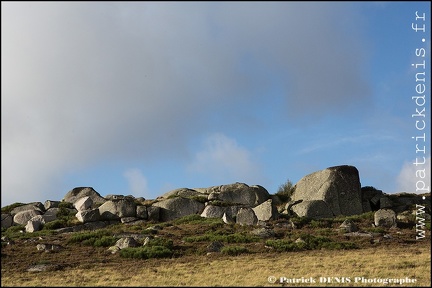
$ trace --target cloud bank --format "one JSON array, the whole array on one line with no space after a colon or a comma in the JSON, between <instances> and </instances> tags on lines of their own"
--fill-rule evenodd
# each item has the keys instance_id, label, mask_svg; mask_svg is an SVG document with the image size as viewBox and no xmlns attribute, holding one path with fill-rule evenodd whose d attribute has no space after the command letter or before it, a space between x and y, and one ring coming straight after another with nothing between
<instances>
[{"instance_id":1,"label":"cloud bank","mask_svg":"<svg viewBox=\"0 0 432 288\"><path fill-rule=\"evenodd\" d=\"M342 113L347 107L369 98L369 88L362 63L364 57L355 20L359 16L346 4L316 3L239 3L69 2L2 2L2 202L37 201L51 197L56 199L67 191L59 191L65 174L95 166L103 162L155 161L162 156L185 159L196 153L187 150L191 137L199 136L209 131L223 131L226 124L236 122L239 114L258 115L251 107L267 102L273 86L279 87L290 118ZM205 147L197 156L195 167L201 167L203 162L220 161L214 154L218 149L239 152L240 161L251 161L248 154L228 139L218 136L223 144Z\"/></svg>"}]
</instances>

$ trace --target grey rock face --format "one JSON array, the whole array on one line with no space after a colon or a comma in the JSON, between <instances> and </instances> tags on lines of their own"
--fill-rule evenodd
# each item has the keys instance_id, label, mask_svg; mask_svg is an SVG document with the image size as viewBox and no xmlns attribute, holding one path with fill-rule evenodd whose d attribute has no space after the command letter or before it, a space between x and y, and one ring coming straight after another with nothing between
<instances>
[{"instance_id":1,"label":"grey rock face","mask_svg":"<svg viewBox=\"0 0 432 288\"><path fill-rule=\"evenodd\" d=\"M13 218L11 214L3 214L2 212L1 217L1 226L2 228L6 228L6 229L12 226L13 224Z\"/></svg>"},{"instance_id":2,"label":"grey rock face","mask_svg":"<svg viewBox=\"0 0 432 288\"><path fill-rule=\"evenodd\" d=\"M228 215L226 214L228 213L224 213L222 217L223 222L227 224L231 224L235 223L235 222L234 218Z\"/></svg>"},{"instance_id":3,"label":"grey rock face","mask_svg":"<svg viewBox=\"0 0 432 288\"><path fill-rule=\"evenodd\" d=\"M332 215L336 216L341 215L354 215L363 213L361 193L361 188L358 170L353 166L344 165L340 166L336 166L315 172L305 176L296 183L294 192L292 196L292 202L303 200L303 202L317 200L325 202L330 210ZM298 215L302 217L307 215ZM305 213L309 213L305 209ZM330 213L326 213L324 214L329 215Z\"/></svg>"},{"instance_id":4,"label":"grey rock face","mask_svg":"<svg viewBox=\"0 0 432 288\"><path fill-rule=\"evenodd\" d=\"M217 206L213 205L206 205L201 215L202 217L211 218L222 218L222 217L226 210L226 207Z\"/></svg>"},{"instance_id":5,"label":"grey rock face","mask_svg":"<svg viewBox=\"0 0 432 288\"><path fill-rule=\"evenodd\" d=\"M155 206L150 206L148 207L147 208L147 213L148 215L147 220L152 221L159 221L160 217L160 209L162 208Z\"/></svg>"},{"instance_id":6,"label":"grey rock face","mask_svg":"<svg viewBox=\"0 0 432 288\"><path fill-rule=\"evenodd\" d=\"M93 201L93 203L102 203L106 202L106 199L104 198L97 192L91 187L76 187L68 192L64 197L63 200L65 202L74 203L79 199L83 197L89 196Z\"/></svg>"},{"instance_id":7,"label":"grey rock face","mask_svg":"<svg viewBox=\"0 0 432 288\"><path fill-rule=\"evenodd\" d=\"M293 206L292 207L292 211L300 217L306 217L315 219L324 218L329 218L334 217L334 215L331 210L328 204L322 200L312 200L310 201L304 201Z\"/></svg>"},{"instance_id":8,"label":"grey rock face","mask_svg":"<svg viewBox=\"0 0 432 288\"><path fill-rule=\"evenodd\" d=\"M347 219L338 227L343 231L347 233L354 232L355 232L359 230L357 226L351 221Z\"/></svg>"},{"instance_id":9,"label":"grey rock face","mask_svg":"<svg viewBox=\"0 0 432 288\"><path fill-rule=\"evenodd\" d=\"M62 210L59 208L49 208L44 214L44 216L54 217L57 218L57 214ZM71 209L66 211L72 211L70 212L76 214L77 210L75 209L73 209L69 208ZM56 220L55 218L54 220Z\"/></svg>"},{"instance_id":10,"label":"grey rock face","mask_svg":"<svg viewBox=\"0 0 432 288\"><path fill-rule=\"evenodd\" d=\"M265 221L274 220L278 218L278 213L277 208L273 205L273 201L274 200L270 199L261 204L253 208L252 208L259 221Z\"/></svg>"},{"instance_id":11,"label":"grey rock face","mask_svg":"<svg viewBox=\"0 0 432 288\"><path fill-rule=\"evenodd\" d=\"M25 227L25 231L29 233L35 232L40 230L42 226L42 222L38 220L29 220L26 225Z\"/></svg>"},{"instance_id":12,"label":"grey rock face","mask_svg":"<svg viewBox=\"0 0 432 288\"><path fill-rule=\"evenodd\" d=\"M251 234L258 236L261 238L265 239L266 238L270 238L275 236L275 234L274 230L268 228L262 227L263 228L258 228L254 230L251 231Z\"/></svg>"},{"instance_id":13,"label":"grey rock face","mask_svg":"<svg viewBox=\"0 0 432 288\"><path fill-rule=\"evenodd\" d=\"M46 200L44 204L45 211L46 210L47 210L51 208L57 208L61 202L60 201Z\"/></svg>"},{"instance_id":14,"label":"grey rock face","mask_svg":"<svg viewBox=\"0 0 432 288\"><path fill-rule=\"evenodd\" d=\"M130 223L134 223L140 219L136 217L122 217L121 219L120 217L120 222L125 224Z\"/></svg>"},{"instance_id":15,"label":"grey rock face","mask_svg":"<svg viewBox=\"0 0 432 288\"><path fill-rule=\"evenodd\" d=\"M78 211L82 211L86 210L91 209L91 208L93 204L93 200L88 196L86 196L79 199L73 204L76 210Z\"/></svg>"},{"instance_id":16,"label":"grey rock face","mask_svg":"<svg viewBox=\"0 0 432 288\"><path fill-rule=\"evenodd\" d=\"M37 248L38 251L49 252L57 252L63 249L64 249L61 245L53 244L37 244L36 248Z\"/></svg>"},{"instance_id":17,"label":"grey rock face","mask_svg":"<svg viewBox=\"0 0 432 288\"><path fill-rule=\"evenodd\" d=\"M57 216L50 214L45 213L44 215L38 215L31 218L27 223L25 227L26 231L26 232L30 232L30 233L41 230L44 224L53 221L57 219ZM54 209L56 208L52 208L50 209Z\"/></svg>"},{"instance_id":18,"label":"grey rock face","mask_svg":"<svg viewBox=\"0 0 432 288\"><path fill-rule=\"evenodd\" d=\"M26 204L14 208L14 209L11 210L10 214L13 216L20 212L28 210L37 210L41 212L42 214L45 210L45 209L44 205L40 202L34 202Z\"/></svg>"},{"instance_id":19,"label":"grey rock face","mask_svg":"<svg viewBox=\"0 0 432 288\"><path fill-rule=\"evenodd\" d=\"M160 207L160 221L169 221L189 215L194 214L201 214L204 208L204 204L192 199L185 198L180 197L164 200L153 204L152 207Z\"/></svg>"},{"instance_id":20,"label":"grey rock face","mask_svg":"<svg viewBox=\"0 0 432 288\"><path fill-rule=\"evenodd\" d=\"M237 224L244 225L256 225L258 222L258 220L252 208L240 208L240 209L237 214L236 221Z\"/></svg>"},{"instance_id":21,"label":"grey rock face","mask_svg":"<svg viewBox=\"0 0 432 288\"><path fill-rule=\"evenodd\" d=\"M244 207L244 205L238 206L239 205L227 206L219 206L210 204L206 206L201 214L202 217L211 218L220 218L226 223L235 223L235 219L239 210Z\"/></svg>"},{"instance_id":22,"label":"grey rock face","mask_svg":"<svg viewBox=\"0 0 432 288\"><path fill-rule=\"evenodd\" d=\"M125 237L118 240L117 241L115 245L121 249L127 248L130 247L137 247L141 245L132 237Z\"/></svg>"},{"instance_id":23,"label":"grey rock face","mask_svg":"<svg viewBox=\"0 0 432 288\"><path fill-rule=\"evenodd\" d=\"M205 197L209 196L204 192L206 191L198 191L194 189L184 188L180 188L178 189L172 190L166 193L159 197L159 198L168 199L172 197L182 197L186 198L191 197Z\"/></svg>"},{"instance_id":24,"label":"grey rock face","mask_svg":"<svg viewBox=\"0 0 432 288\"><path fill-rule=\"evenodd\" d=\"M217 200L228 203L235 204L241 204L249 206L254 207L262 203L270 198L270 194L268 192L264 187L257 185L253 186L249 186L246 184L237 182L237 183L225 185L218 186L214 186L207 189L208 194L209 192L208 200Z\"/></svg>"},{"instance_id":25,"label":"grey rock face","mask_svg":"<svg viewBox=\"0 0 432 288\"><path fill-rule=\"evenodd\" d=\"M136 208L136 217L140 218L141 219L148 219L148 214L147 207L142 205L138 205Z\"/></svg>"},{"instance_id":26,"label":"grey rock face","mask_svg":"<svg viewBox=\"0 0 432 288\"><path fill-rule=\"evenodd\" d=\"M82 211L78 211L75 216L76 216L79 221L83 223L92 222L98 221L101 220L101 217L98 209L97 208L95 209L88 210Z\"/></svg>"},{"instance_id":27,"label":"grey rock face","mask_svg":"<svg viewBox=\"0 0 432 288\"><path fill-rule=\"evenodd\" d=\"M394 228L397 226L396 219L396 214L393 210L389 209L381 209L377 211L376 211L374 215L374 222L375 226L380 227L390 228Z\"/></svg>"},{"instance_id":28,"label":"grey rock face","mask_svg":"<svg viewBox=\"0 0 432 288\"><path fill-rule=\"evenodd\" d=\"M118 219L124 217L136 217L137 206L134 201L124 198L126 199L115 200L111 200L106 202L99 207L99 211L102 218L106 220L111 220Z\"/></svg>"},{"instance_id":29,"label":"grey rock face","mask_svg":"<svg viewBox=\"0 0 432 288\"><path fill-rule=\"evenodd\" d=\"M33 217L39 215L40 215L43 213L39 211L41 210L24 210L26 211L21 211L15 214L14 218L13 219L14 223L20 225L24 225Z\"/></svg>"}]
</instances>

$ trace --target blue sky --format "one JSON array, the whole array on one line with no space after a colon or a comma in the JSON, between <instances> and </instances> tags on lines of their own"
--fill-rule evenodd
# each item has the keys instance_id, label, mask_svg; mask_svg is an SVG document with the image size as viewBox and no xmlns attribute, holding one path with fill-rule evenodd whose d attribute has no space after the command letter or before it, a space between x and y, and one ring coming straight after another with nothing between
<instances>
[{"instance_id":1,"label":"blue sky","mask_svg":"<svg viewBox=\"0 0 432 288\"><path fill-rule=\"evenodd\" d=\"M91 186L102 195L120 194L153 199L173 189L206 187L237 182L264 186L272 195L287 179L295 183L307 174L336 165L354 165L359 169L361 186L373 186L387 193L415 192L419 180L430 187L430 6L429 2L91 2L2 2L2 173L1 194L2 206L17 202L59 200L74 187ZM420 135L412 115L418 107L411 97L416 95L416 73L424 71L426 76L426 142L419 143L410 137ZM416 32L410 27L417 11L425 16L426 33ZM421 71L410 65L424 60L427 68ZM412 164L417 157L425 157L428 163L418 166ZM425 153L416 153L415 144L426 145ZM415 56L416 49L425 49L424 57ZM420 168L426 172L423 178L415 174Z\"/></svg>"}]
</instances>

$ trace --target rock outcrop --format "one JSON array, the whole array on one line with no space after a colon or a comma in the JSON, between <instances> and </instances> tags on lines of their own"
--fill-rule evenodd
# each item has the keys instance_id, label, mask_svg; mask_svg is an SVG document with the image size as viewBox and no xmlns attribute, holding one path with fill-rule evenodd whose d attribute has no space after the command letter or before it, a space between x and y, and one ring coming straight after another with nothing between
<instances>
[{"instance_id":1,"label":"rock outcrop","mask_svg":"<svg viewBox=\"0 0 432 288\"><path fill-rule=\"evenodd\" d=\"M361 193L361 187L359 173L356 167L347 165L341 165L327 168L307 175L298 181L295 185L295 190L291 198L292 202L302 201L292 206L292 210L300 217L317 214L313 217L333 216L346 215L354 215L363 213ZM319 208L319 213L313 210ZM323 201L321 202L309 202L311 201Z\"/></svg>"},{"instance_id":2,"label":"rock outcrop","mask_svg":"<svg viewBox=\"0 0 432 288\"><path fill-rule=\"evenodd\" d=\"M321 200L311 200L307 201L303 201L297 204L292 207L292 210L297 216L317 219L322 218L329 218L334 217L334 214L327 203L325 201Z\"/></svg>"},{"instance_id":3,"label":"rock outcrop","mask_svg":"<svg viewBox=\"0 0 432 288\"><path fill-rule=\"evenodd\" d=\"M262 219L275 219L279 216L276 207L271 202L265 202L270 199L270 195L264 187L258 185L250 186L244 183L237 182L230 184L222 185L205 188L181 188L170 191L157 198L158 202L154 203L151 207L160 207L160 221L167 221L184 216L192 214L199 214L203 217L212 218L221 218L224 216L234 223L241 208L249 208L254 214L251 219L258 216ZM250 223L256 224L256 220L246 221L241 220L247 213L243 211L240 220L243 224ZM174 201L173 199L184 199Z\"/></svg>"},{"instance_id":4,"label":"rock outcrop","mask_svg":"<svg viewBox=\"0 0 432 288\"><path fill-rule=\"evenodd\" d=\"M160 208L160 221L169 221L185 216L193 214L201 214L204 208L204 204L192 199L185 198L181 197L175 197L175 198L163 200L152 205Z\"/></svg>"},{"instance_id":5,"label":"rock outcrop","mask_svg":"<svg viewBox=\"0 0 432 288\"><path fill-rule=\"evenodd\" d=\"M63 200L65 202L74 203L81 198L86 197L86 196L90 197L95 204L99 203L103 203L107 200L103 197L91 187L76 187L68 192L64 197Z\"/></svg>"},{"instance_id":6,"label":"rock outcrop","mask_svg":"<svg viewBox=\"0 0 432 288\"><path fill-rule=\"evenodd\" d=\"M380 209L374 213L374 222L375 226L380 227L390 228L394 228L397 226L396 219L396 214L393 210L389 209Z\"/></svg>"},{"instance_id":7,"label":"rock outcrop","mask_svg":"<svg viewBox=\"0 0 432 288\"><path fill-rule=\"evenodd\" d=\"M283 212L285 217L299 216L316 219L355 215L375 211L374 224L378 227L392 228L397 226L397 220L406 221L415 206L425 202L430 203L430 197L404 193L388 195L370 186L361 188L359 173L355 166L343 165L326 168L307 175L295 184L291 200L285 205L277 195L271 195L264 187L257 185L250 186L240 182L204 188L181 188L172 190L153 200L147 201L143 197L136 198L132 196L110 195L103 197L91 187L77 187L67 192L62 201L47 200L44 206L40 201L24 204L2 213L2 228L6 229L14 225L25 225L26 232L38 231L47 223L58 220L58 215L67 216L74 215L81 224L75 226L58 228L59 232L72 232L97 229L115 223L133 224L138 225L147 221L164 222L190 215L197 215L208 218L218 218L228 224L251 225L265 225L267 221L277 220ZM347 233L356 232L357 228L347 221L339 228ZM424 207L424 217L430 217L430 205Z\"/></svg>"},{"instance_id":8,"label":"rock outcrop","mask_svg":"<svg viewBox=\"0 0 432 288\"><path fill-rule=\"evenodd\" d=\"M133 199L126 197L118 197L120 198L110 200L105 202L99 208L100 215L103 220L112 220L119 219L125 217L137 217L137 206Z\"/></svg>"}]
</instances>

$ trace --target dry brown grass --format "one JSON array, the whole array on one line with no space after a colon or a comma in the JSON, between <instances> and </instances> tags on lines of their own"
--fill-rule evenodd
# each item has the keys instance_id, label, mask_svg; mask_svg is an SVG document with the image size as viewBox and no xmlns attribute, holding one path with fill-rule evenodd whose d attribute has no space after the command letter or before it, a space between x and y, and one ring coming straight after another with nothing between
<instances>
[{"instance_id":1,"label":"dry brown grass","mask_svg":"<svg viewBox=\"0 0 432 288\"><path fill-rule=\"evenodd\" d=\"M1 286L41 286L45 287L60 286L114 287L123 286L284 286L279 281L280 277L304 279L313 278L317 283L287 283L289 287L312 286L356 286L431 287L431 267L430 230L427 231L427 238L416 241L416 232L412 225L402 225L402 228L388 229L372 239L367 237L346 237L338 231L339 222L329 223L311 222L298 229L289 229L278 226L279 222L270 223L276 232L274 239L296 239L303 234L329 237L336 243L355 243L359 249L349 250L307 250L299 252L279 252L266 246L266 239L261 239L255 242L223 242L228 248L243 247L247 252L238 256L230 256L219 252L206 255L206 247L211 241L187 242L185 238L209 234L227 233L232 236L238 233L248 233L257 227L222 224L218 224L209 219L204 221L174 222L169 225L159 224L164 227L154 236L172 240L174 244L172 258L133 259L121 257L120 253L112 254L104 247L89 246L81 243L67 241L78 234L71 233L23 234L16 232L12 234L13 244L4 246L2 241L1 274ZM105 228L111 233L147 233L147 225L116 225ZM415 283L406 284L360 283L355 281L355 277L363 277L369 279L416 279ZM37 243L50 243L63 245L64 249L54 253L45 253L36 249ZM36 264L50 264L61 268L55 271L35 272L27 272L28 268ZM335 278L332 283L319 283L320 277L344 277L351 282L337 283ZM372 219L368 217L360 217L357 222L360 228L367 231L371 226ZM276 276L276 283L268 283L269 276ZM382 237L385 233L390 237Z\"/></svg>"},{"instance_id":2,"label":"dry brown grass","mask_svg":"<svg viewBox=\"0 0 432 288\"><path fill-rule=\"evenodd\" d=\"M291 284L287 286L397 286L430 287L431 281L431 255L430 246L424 243L402 245L398 248L380 247L346 251L329 250L293 252L249 254L237 256L224 256L216 254L165 259L132 260L104 263L92 263L88 261L76 267L67 267L59 271L42 272L4 271L2 266L1 286L282 286L279 282L279 277L296 278L306 278L313 277L318 283L311 284L305 283ZM354 277L364 277L369 279L398 278L405 278L416 279L416 283L403 285L397 284L385 285L381 283L354 283ZM319 283L319 277L350 277L351 283ZM278 282L274 284L268 282L268 276L274 276L278 278Z\"/></svg>"}]
</instances>

